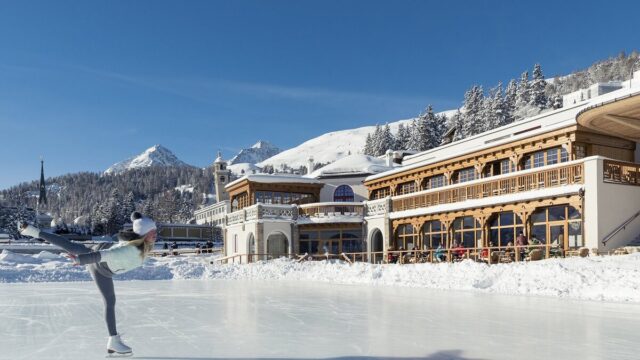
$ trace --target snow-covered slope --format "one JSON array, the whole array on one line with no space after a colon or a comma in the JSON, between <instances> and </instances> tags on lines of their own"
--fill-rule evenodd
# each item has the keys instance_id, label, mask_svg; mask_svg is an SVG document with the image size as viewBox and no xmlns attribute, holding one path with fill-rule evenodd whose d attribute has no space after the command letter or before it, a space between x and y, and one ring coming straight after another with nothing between
<instances>
[{"instance_id":1,"label":"snow-covered slope","mask_svg":"<svg viewBox=\"0 0 640 360\"><path fill-rule=\"evenodd\" d=\"M282 150L265 141L260 140L250 148L242 150L228 162L230 165L237 164L246 163L251 164L255 164L262 161L274 156L282 151Z\"/></svg>"},{"instance_id":2,"label":"snow-covered slope","mask_svg":"<svg viewBox=\"0 0 640 360\"><path fill-rule=\"evenodd\" d=\"M146 150L141 154L115 164L108 168L104 173L109 174L120 173L129 170L139 168L161 166L169 167L176 166L190 166L177 158L170 150L160 145L154 145L154 146Z\"/></svg>"},{"instance_id":3,"label":"snow-covered slope","mask_svg":"<svg viewBox=\"0 0 640 360\"><path fill-rule=\"evenodd\" d=\"M368 126L358 128L332 132L320 136L309 140L296 147L286 150L255 165L262 167L266 165L272 165L277 170L282 163L294 168L307 165L307 159L312 156L315 163L331 163L350 154L357 154L361 153L366 141L366 136L375 130L375 126ZM407 126L414 119L408 119L389 123L391 131L395 134L400 124ZM456 110L449 110L438 113L438 115L444 114L449 118L455 114Z\"/></svg>"},{"instance_id":4,"label":"snow-covered slope","mask_svg":"<svg viewBox=\"0 0 640 360\"><path fill-rule=\"evenodd\" d=\"M331 132L309 140L296 147L284 151L255 165L262 167L266 165L271 165L278 169L282 163L294 168L307 165L307 159L312 156L315 163L330 163L348 155L361 153L365 143L367 134L371 133L375 130L375 126L368 126L360 128ZM407 125L412 120L401 120L389 124L392 132L397 132L398 127L401 123Z\"/></svg>"}]
</instances>

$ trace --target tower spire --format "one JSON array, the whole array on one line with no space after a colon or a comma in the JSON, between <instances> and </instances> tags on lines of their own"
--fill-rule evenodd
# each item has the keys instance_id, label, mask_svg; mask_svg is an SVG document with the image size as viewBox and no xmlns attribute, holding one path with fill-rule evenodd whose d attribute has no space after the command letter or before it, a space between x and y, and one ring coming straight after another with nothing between
<instances>
[{"instance_id":1,"label":"tower spire","mask_svg":"<svg viewBox=\"0 0 640 360\"><path fill-rule=\"evenodd\" d=\"M41 174L40 178L39 191L38 204L39 206L48 204L46 192L46 187L44 173L44 162L42 158L41 159Z\"/></svg>"}]
</instances>

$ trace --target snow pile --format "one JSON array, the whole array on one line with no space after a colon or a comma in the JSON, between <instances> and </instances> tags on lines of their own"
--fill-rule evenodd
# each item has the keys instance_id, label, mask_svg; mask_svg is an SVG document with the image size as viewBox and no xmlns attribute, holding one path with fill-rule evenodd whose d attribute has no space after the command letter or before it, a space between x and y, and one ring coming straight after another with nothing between
<instances>
[{"instance_id":1,"label":"snow pile","mask_svg":"<svg viewBox=\"0 0 640 360\"><path fill-rule=\"evenodd\" d=\"M285 259L247 264L218 264L213 261L216 256L175 256L147 259L144 266L116 277L117 280L197 280L214 279L277 280L384 286L420 287L447 290L462 290L502 294L551 296L590 300L640 302L640 252L630 255L581 258L553 259L535 262L489 265L468 261L458 263L399 265L376 265L364 263L350 264L340 261L297 262ZM31 282L90 281L89 273L81 266L75 266L66 258L52 254L24 255L4 251L0 256L0 283Z\"/></svg>"}]
</instances>

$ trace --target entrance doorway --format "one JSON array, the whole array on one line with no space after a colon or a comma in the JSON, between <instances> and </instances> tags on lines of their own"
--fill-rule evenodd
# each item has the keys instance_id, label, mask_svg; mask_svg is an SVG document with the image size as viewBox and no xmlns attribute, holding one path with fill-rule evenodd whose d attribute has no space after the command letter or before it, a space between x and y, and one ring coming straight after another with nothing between
<instances>
[{"instance_id":1,"label":"entrance doorway","mask_svg":"<svg viewBox=\"0 0 640 360\"><path fill-rule=\"evenodd\" d=\"M277 258L283 256L288 256L288 241L287 236L280 232L277 232L270 235L267 239L267 253L269 256L269 258Z\"/></svg>"}]
</instances>

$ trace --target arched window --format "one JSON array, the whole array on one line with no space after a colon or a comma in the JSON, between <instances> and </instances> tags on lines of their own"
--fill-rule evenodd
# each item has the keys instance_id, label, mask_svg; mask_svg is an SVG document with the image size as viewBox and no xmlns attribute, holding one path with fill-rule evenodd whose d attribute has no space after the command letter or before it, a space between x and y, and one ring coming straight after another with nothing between
<instances>
[{"instance_id":1,"label":"arched window","mask_svg":"<svg viewBox=\"0 0 640 360\"><path fill-rule=\"evenodd\" d=\"M425 246L431 249L437 248L441 243L445 248L447 234L446 230L444 226L441 222L437 220L433 220L425 223L422 227L422 236L423 242Z\"/></svg>"},{"instance_id":2,"label":"arched window","mask_svg":"<svg viewBox=\"0 0 640 360\"><path fill-rule=\"evenodd\" d=\"M506 247L510 242L513 246L519 233L524 231L524 227L520 218L512 212L502 212L494 215L489 224L489 246L494 247Z\"/></svg>"},{"instance_id":3,"label":"arched window","mask_svg":"<svg viewBox=\"0 0 640 360\"><path fill-rule=\"evenodd\" d=\"M471 216L464 217L460 217L455 219L452 225L453 229L453 242L461 245L466 248L471 248L476 247L476 241L480 242L482 237L482 229L479 222Z\"/></svg>"},{"instance_id":4,"label":"arched window","mask_svg":"<svg viewBox=\"0 0 640 360\"><path fill-rule=\"evenodd\" d=\"M394 245L396 250L401 248L405 250L410 250L414 249L414 246L418 248L421 246L418 243L418 235L411 224L403 224L399 225L396 231L395 241Z\"/></svg>"},{"instance_id":5,"label":"arched window","mask_svg":"<svg viewBox=\"0 0 640 360\"><path fill-rule=\"evenodd\" d=\"M334 193L334 201L337 202L353 202L354 200L354 193L350 186L346 185L342 185L338 186Z\"/></svg>"}]
</instances>

